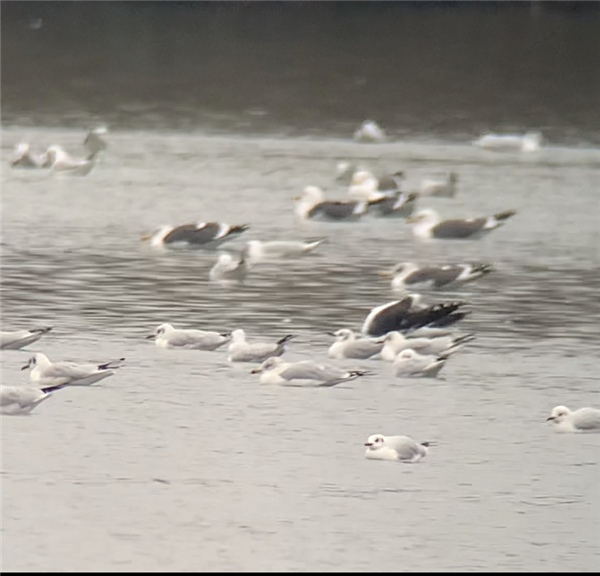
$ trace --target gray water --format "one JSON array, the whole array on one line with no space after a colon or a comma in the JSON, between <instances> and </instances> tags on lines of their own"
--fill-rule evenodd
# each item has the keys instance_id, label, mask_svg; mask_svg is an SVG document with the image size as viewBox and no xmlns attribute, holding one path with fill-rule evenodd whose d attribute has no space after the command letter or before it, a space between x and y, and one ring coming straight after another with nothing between
<instances>
[{"instance_id":1,"label":"gray water","mask_svg":"<svg viewBox=\"0 0 600 576\"><path fill-rule=\"evenodd\" d=\"M19 370L34 351L44 351L52 360L99 361L126 356L126 366L94 388L61 390L27 417L2 417L2 569L6 571L193 570L378 571L595 571L600 567L599 435L559 435L544 421L553 405L598 406L600 151L598 2L504 2L1 2L2 229L0 293L3 330L51 324L55 330L27 350L1 352L3 384L26 384L28 374ZM495 263L495 273L459 291L423 294L430 301L467 299L473 312L459 327L477 338L449 361L438 380L397 379L386 362L327 361L328 331L341 327L359 328L370 308L398 297L376 273L401 260L436 262L479 260ZM332 179L336 160L356 158L375 171L404 169L413 184L436 169L459 173L459 197L424 201L448 217L475 216L512 208L519 214L481 242L417 243L404 222L369 219L353 224L297 223L292 200L308 183L323 185L332 199L346 194ZM325 390L259 386L251 364L227 364L225 349L212 353L157 349L145 336L166 320L177 326L230 330L242 326L253 340L273 340L294 332L285 359L310 358L373 371L373 376ZM328 238L317 254L299 262L255 267L244 286L223 287L207 282L215 252L160 252L143 245L139 236L163 223L178 224L192 220L250 223L250 230L223 247L241 249L246 239ZM110 127L109 150L88 176L74 179L8 168L12 145L28 140L36 151L56 142L77 154L86 129L102 122ZM363 442L377 431L438 442L416 466L365 460ZM467 144L483 131L521 131L540 129L549 146L532 155L486 153ZM395 143L357 146L347 139L366 117L379 121Z\"/></svg>"}]
</instances>

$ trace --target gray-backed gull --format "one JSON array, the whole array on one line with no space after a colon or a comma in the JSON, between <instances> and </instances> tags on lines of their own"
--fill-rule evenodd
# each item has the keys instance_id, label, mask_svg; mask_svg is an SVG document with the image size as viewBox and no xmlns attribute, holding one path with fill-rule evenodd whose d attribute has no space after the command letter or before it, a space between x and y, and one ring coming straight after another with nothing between
<instances>
[{"instance_id":1,"label":"gray-backed gull","mask_svg":"<svg viewBox=\"0 0 600 576\"><path fill-rule=\"evenodd\" d=\"M391 287L395 290L421 289L426 288L437 289L458 286L478 279L490 273L493 269L492 264L478 263L452 264L439 266L435 265L422 266L411 262L403 262L394 266L391 270L379 272L380 276L392 276Z\"/></svg>"}]
</instances>

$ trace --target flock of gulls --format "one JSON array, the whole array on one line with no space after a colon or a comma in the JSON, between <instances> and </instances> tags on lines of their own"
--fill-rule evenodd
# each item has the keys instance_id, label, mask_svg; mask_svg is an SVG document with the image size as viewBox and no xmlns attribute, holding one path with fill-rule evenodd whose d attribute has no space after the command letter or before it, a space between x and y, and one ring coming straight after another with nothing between
<instances>
[{"instance_id":1,"label":"flock of gulls","mask_svg":"<svg viewBox=\"0 0 600 576\"><path fill-rule=\"evenodd\" d=\"M376 360L391 363L394 375L400 378L435 378L453 355L474 339L474 334L452 331L469 312L464 301L426 303L414 290L456 288L486 276L494 271L492 264L475 262L438 264L402 262L379 274L391 278L392 289L400 294L397 300L374 307L365 318L359 332L344 327L328 334L333 338L327 357L334 359ZM294 213L300 221L354 222L368 215L384 218L401 218L411 225L415 239L422 241L459 241L480 239L502 226L517 213L513 210L461 219L445 219L431 208L417 209L423 199L436 197L455 198L459 180L455 172L421 181L413 190L407 189L403 171L377 175L350 160L337 163L335 178L340 185L347 186L347 198L326 199L322 188L307 185L295 200ZM162 348L213 351L226 348L228 362L254 363L252 370L261 384L295 386L331 387L372 374L365 370L349 370L308 360L287 363L283 358L286 348L296 335L289 334L275 342L253 342L242 329L226 332L177 328L164 322L146 337ZM58 390L70 386L89 386L113 375L124 364L124 358L93 364L53 361L39 351L21 369L30 371L30 385L1 387L0 406L3 414L27 414ZM219 251L209 274L209 280L220 283L243 282L254 266L263 263L300 258L321 248L326 239L320 238L309 241L247 241L241 251ZM92 170L98 157L107 150L106 127L97 127L86 135L80 157L73 156L56 144L36 156L25 142L16 146L11 164L13 168L50 170L63 174L85 176ZM162 225L142 237L151 247L161 249L193 248L214 249L246 232L250 225L215 222L190 222L177 225ZM407 436L374 434L366 440L365 458L418 463L425 455L432 442L416 442ZM547 418L561 432L600 431L600 410L588 407L573 411L564 406L555 406ZM490 150L515 150L526 153L538 150L542 142L541 134L533 132L522 135L484 134L472 144ZM49 327L1 332L0 349L19 350L36 342L52 331ZM358 142L384 142L390 140L375 122L368 120L353 135Z\"/></svg>"}]
</instances>

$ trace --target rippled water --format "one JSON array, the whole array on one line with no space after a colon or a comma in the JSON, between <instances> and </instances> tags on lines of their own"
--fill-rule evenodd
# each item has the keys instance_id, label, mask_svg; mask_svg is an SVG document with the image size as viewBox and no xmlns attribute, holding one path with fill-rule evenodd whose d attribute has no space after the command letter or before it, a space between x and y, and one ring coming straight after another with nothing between
<instances>
[{"instance_id":1,"label":"rippled water","mask_svg":"<svg viewBox=\"0 0 600 576\"><path fill-rule=\"evenodd\" d=\"M29 350L2 352L2 382L23 384L28 376L19 370L32 351L43 351L53 360L97 361L126 356L127 366L95 388L62 390L28 417L2 419L2 557L4 570L310 570L427 570L594 571L600 560L599 435L559 435L544 422L553 405L599 406L599 225L600 153L597 149L547 148L529 155L491 153L462 145L409 142L363 145L340 140L234 137L147 131L111 133L109 152L86 178L71 178L7 168L7 152L21 139L40 149L55 141L76 152L83 137L78 131L5 128L2 145L2 326L10 329L52 324L54 331ZM295 333L286 358L325 360L331 328L359 328L369 309L396 297L376 272L402 260L443 262L473 260L494 262L497 272L461 290L424 294L428 300L466 299L473 311L460 328L477 334L476 340L450 360L439 380L396 380L389 365L375 361L328 361L343 366L373 370L371 377L333 388L304 390L259 386L249 364L228 365L225 352L165 351L143 338L159 324L227 330L243 326L250 338L268 340ZM483 241L419 243L404 222L372 218L353 224L297 223L292 198L308 183L323 185L331 198L346 194L332 179L336 160L356 158L376 171L403 168L412 182L439 169L459 173L458 198L421 201L449 217L476 216L514 208L519 214ZM177 224L192 220L250 223L251 230L223 247L240 248L246 239L328 238L318 254L285 266L257 265L243 286L223 287L207 281L215 251L155 251L140 243L140 235L163 223ZM414 466L364 460L363 441L373 433L405 434L439 443L420 464Z\"/></svg>"}]
</instances>

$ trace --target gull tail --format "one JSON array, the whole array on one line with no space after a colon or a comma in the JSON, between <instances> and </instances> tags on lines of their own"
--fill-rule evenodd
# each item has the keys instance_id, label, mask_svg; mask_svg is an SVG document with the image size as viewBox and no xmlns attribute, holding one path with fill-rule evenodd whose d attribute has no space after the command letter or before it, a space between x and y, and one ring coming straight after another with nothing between
<instances>
[{"instance_id":1,"label":"gull tail","mask_svg":"<svg viewBox=\"0 0 600 576\"><path fill-rule=\"evenodd\" d=\"M53 327L45 327L43 328L38 328L29 330L29 332L34 333L43 334L47 333L53 329Z\"/></svg>"},{"instance_id":2,"label":"gull tail","mask_svg":"<svg viewBox=\"0 0 600 576\"><path fill-rule=\"evenodd\" d=\"M491 264L483 263L476 263L471 265L471 274L477 274L482 275L487 274L493 271L495 267Z\"/></svg>"},{"instance_id":3,"label":"gull tail","mask_svg":"<svg viewBox=\"0 0 600 576\"><path fill-rule=\"evenodd\" d=\"M289 334L277 341L277 345L282 345L289 341L290 340L297 337L297 335Z\"/></svg>"},{"instance_id":4,"label":"gull tail","mask_svg":"<svg viewBox=\"0 0 600 576\"><path fill-rule=\"evenodd\" d=\"M107 362L103 364L98 364L98 369L103 370L116 369L121 367L122 362L124 362L126 358L121 358L119 359Z\"/></svg>"},{"instance_id":5,"label":"gull tail","mask_svg":"<svg viewBox=\"0 0 600 576\"><path fill-rule=\"evenodd\" d=\"M471 341L475 339L475 337L474 333L469 333L455 338L450 346L450 349L454 348L461 345Z\"/></svg>"},{"instance_id":6,"label":"gull tail","mask_svg":"<svg viewBox=\"0 0 600 576\"><path fill-rule=\"evenodd\" d=\"M424 442L421 442L420 444L425 447L428 448L432 446L436 446L437 444L437 442L433 441L428 441Z\"/></svg>"},{"instance_id":7,"label":"gull tail","mask_svg":"<svg viewBox=\"0 0 600 576\"><path fill-rule=\"evenodd\" d=\"M243 232L249 229L251 227L250 226L246 224L241 224L243 225L234 225L230 226L230 228L228 234L238 234Z\"/></svg>"},{"instance_id":8,"label":"gull tail","mask_svg":"<svg viewBox=\"0 0 600 576\"><path fill-rule=\"evenodd\" d=\"M516 210L507 210L502 212L494 214L493 217L496 221L503 221L513 216L517 213Z\"/></svg>"},{"instance_id":9,"label":"gull tail","mask_svg":"<svg viewBox=\"0 0 600 576\"><path fill-rule=\"evenodd\" d=\"M371 372L366 370L350 370L352 371L348 371L348 375L354 377L359 377L371 374Z\"/></svg>"},{"instance_id":10,"label":"gull tail","mask_svg":"<svg viewBox=\"0 0 600 576\"><path fill-rule=\"evenodd\" d=\"M326 241L326 237L323 237L305 242L305 244L303 250L304 252L308 252L313 250Z\"/></svg>"}]
</instances>

